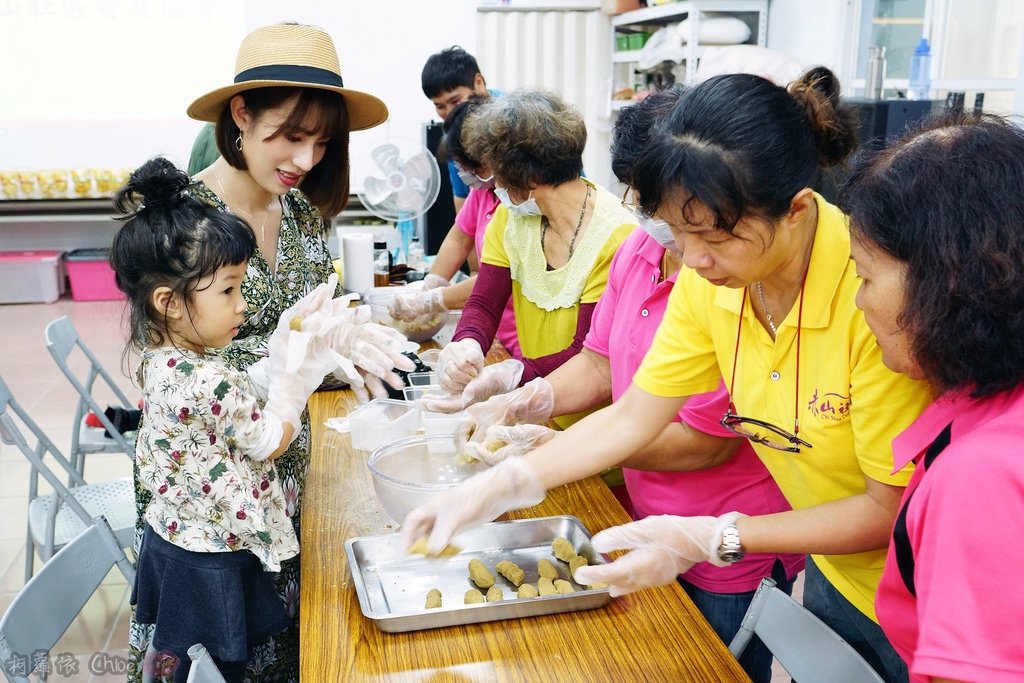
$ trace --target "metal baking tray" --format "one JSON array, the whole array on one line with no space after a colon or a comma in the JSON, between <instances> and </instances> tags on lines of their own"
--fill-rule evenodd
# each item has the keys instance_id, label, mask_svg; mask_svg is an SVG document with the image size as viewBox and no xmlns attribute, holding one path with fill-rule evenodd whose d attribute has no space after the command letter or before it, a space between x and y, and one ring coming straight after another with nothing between
<instances>
[{"instance_id":1,"label":"metal baking tray","mask_svg":"<svg viewBox=\"0 0 1024 683\"><path fill-rule=\"evenodd\" d=\"M399 534L353 538L346 541L345 548L362 612L384 632L403 632L599 608L611 601L608 589L588 590L571 579L567 563L555 558L551 543L560 536L565 537L591 565L604 564L607 560L590 545L591 535L578 518L570 515L491 523L462 533L452 542L463 549L454 556L431 558L406 553ZM516 598L516 587L497 572L494 567L500 560L510 560L525 571L525 582L537 585L537 561L545 557L556 567L561 578L569 581L577 592L524 599ZM504 594L503 601L467 605L463 602L466 591L477 586L469 580L468 564L472 558L482 561L495 577ZM434 587L442 592L442 608L424 609L426 595Z\"/></svg>"}]
</instances>

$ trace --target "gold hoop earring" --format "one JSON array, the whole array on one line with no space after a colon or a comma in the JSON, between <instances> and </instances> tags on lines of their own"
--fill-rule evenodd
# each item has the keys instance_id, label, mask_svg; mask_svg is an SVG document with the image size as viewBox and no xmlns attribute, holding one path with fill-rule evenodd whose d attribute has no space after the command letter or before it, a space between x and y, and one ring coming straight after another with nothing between
<instances>
[{"instance_id":1,"label":"gold hoop earring","mask_svg":"<svg viewBox=\"0 0 1024 683\"><path fill-rule=\"evenodd\" d=\"M243 143L241 134L240 132L235 141L235 146L237 151L241 151L243 146Z\"/></svg>"}]
</instances>

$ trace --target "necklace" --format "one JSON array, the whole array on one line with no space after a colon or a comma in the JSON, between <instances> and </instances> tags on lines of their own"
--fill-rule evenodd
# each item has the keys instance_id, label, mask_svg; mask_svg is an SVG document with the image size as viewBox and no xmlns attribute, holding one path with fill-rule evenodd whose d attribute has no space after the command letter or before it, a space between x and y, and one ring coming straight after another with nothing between
<instances>
[{"instance_id":1,"label":"necklace","mask_svg":"<svg viewBox=\"0 0 1024 683\"><path fill-rule=\"evenodd\" d=\"M763 293L762 285L760 281L756 282L761 305L766 317L766 319L772 331L773 336L777 337L777 330L771 315L767 310Z\"/></svg>"},{"instance_id":2,"label":"necklace","mask_svg":"<svg viewBox=\"0 0 1024 683\"><path fill-rule=\"evenodd\" d=\"M586 194L578 221L573 233L569 246L567 260L571 260L573 253L575 240L581 227L591 192L591 188L589 184L586 185ZM542 219L542 229L540 241L543 251L546 233L549 223L548 219L545 215Z\"/></svg>"},{"instance_id":3,"label":"necklace","mask_svg":"<svg viewBox=\"0 0 1024 683\"><path fill-rule=\"evenodd\" d=\"M259 224L261 241L265 243L265 227L271 211L273 207L273 201L266 208L266 212L262 222ZM216 166L214 166L213 171L223 198L226 204L231 201L227 194L217 171ZM234 201L236 211L251 219L253 226L257 220L249 213L241 209Z\"/></svg>"}]
</instances>

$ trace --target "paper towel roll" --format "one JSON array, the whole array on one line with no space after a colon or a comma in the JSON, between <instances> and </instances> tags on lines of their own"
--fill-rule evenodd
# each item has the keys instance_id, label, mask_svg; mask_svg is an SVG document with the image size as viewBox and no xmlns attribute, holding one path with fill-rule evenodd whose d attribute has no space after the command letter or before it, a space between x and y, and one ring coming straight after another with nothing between
<instances>
[{"instance_id":1,"label":"paper towel roll","mask_svg":"<svg viewBox=\"0 0 1024 683\"><path fill-rule=\"evenodd\" d=\"M362 294L373 287L373 236L369 234L346 234L342 237L343 265L343 286L345 290Z\"/></svg>"}]
</instances>

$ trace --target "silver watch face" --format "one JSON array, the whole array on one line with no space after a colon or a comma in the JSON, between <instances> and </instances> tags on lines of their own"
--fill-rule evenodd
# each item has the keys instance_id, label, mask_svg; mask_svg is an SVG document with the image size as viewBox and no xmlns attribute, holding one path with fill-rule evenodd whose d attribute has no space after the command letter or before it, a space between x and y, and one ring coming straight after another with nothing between
<instances>
[{"instance_id":1,"label":"silver watch face","mask_svg":"<svg viewBox=\"0 0 1024 683\"><path fill-rule=\"evenodd\" d=\"M735 562L743 558L745 554L742 547L737 529L735 525L729 525L723 531L722 543L718 549L718 555L720 560L724 562Z\"/></svg>"},{"instance_id":2,"label":"silver watch face","mask_svg":"<svg viewBox=\"0 0 1024 683\"><path fill-rule=\"evenodd\" d=\"M741 560L745 555L744 551L737 549L731 549L719 548L718 553L719 559L724 562L735 562Z\"/></svg>"}]
</instances>

